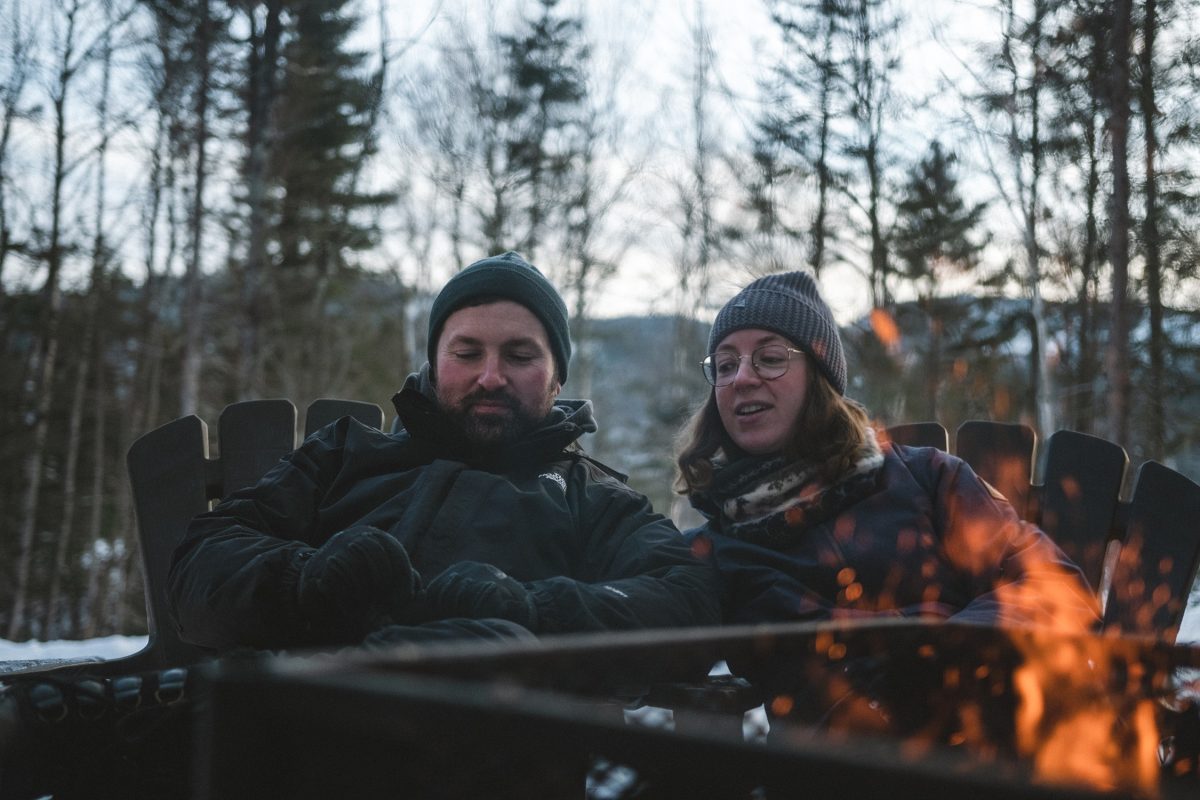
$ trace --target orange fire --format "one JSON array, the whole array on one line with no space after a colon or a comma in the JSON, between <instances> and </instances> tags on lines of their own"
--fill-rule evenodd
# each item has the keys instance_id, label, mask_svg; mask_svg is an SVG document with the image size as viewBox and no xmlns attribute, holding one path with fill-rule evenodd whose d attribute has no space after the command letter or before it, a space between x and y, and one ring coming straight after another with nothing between
<instances>
[{"instance_id":1,"label":"orange fire","mask_svg":"<svg viewBox=\"0 0 1200 800\"><path fill-rule=\"evenodd\" d=\"M870 313L870 324L874 333L879 340L890 353L895 353L899 349L901 341L899 327L889 312L881 308L874 308Z\"/></svg>"},{"instance_id":2,"label":"orange fire","mask_svg":"<svg viewBox=\"0 0 1200 800\"><path fill-rule=\"evenodd\" d=\"M1091 637L1063 637L1050 630L1016 633L1012 637L1026 659L1013 673L1013 683L1018 699L1016 714L1016 744L1019 753L1030 760L1036 782L1085 785L1099 789L1131 791L1150 798L1158 795L1158 747L1161 737L1156 723L1155 706L1142 687L1148 678L1135 664L1121 663L1102 639ZM1113 686L1113 675L1130 670L1126 686Z\"/></svg>"}]
</instances>

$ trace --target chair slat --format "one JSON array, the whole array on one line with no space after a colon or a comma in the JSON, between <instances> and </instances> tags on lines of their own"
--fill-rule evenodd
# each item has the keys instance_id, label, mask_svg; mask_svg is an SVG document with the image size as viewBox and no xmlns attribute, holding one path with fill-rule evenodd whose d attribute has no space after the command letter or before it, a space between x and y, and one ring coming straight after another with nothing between
<instances>
[{"instance_id":1,"label":"chair slat","mask_svg":"<svg viewBox=\"0 0 1200 800\"><path fill-rule=\"evenodd\" d=\"M949 452L949 434L945 427L937 422L919 422L891 426L886 429L887 438L896 444L917 447L932 447Z\"/></svg>"},{"instance_id":2,"label":"chair slat","mask_svg":"<svg viewBox=\"0 0 1200 800\"><path fill-rule=\"evenodd\" d=\"M1107 603L1104 620L1104 628L1155 637L1169 643L1175 641L1200 560L1200 486L1179 473L1151 460L1139 469L1130 506L1128 527L1113 574L1113 585Z\"/></svg>"},{"instance_id":3,"label":"chair slat","mask_svg":"<svg viewBox=\"0 0 1200 800\"><path fill-rule=\"evenodd\" d=\"M955 453L970 465L975 472L1007 498L1024 519L1027 513L1034 450L1036 445L1036 436L1031 427L1023 424L970 420L961 424L956 433Z\"/></svg>"},{"instance_id":4,"label":"chair slat","mask_svg":"<svg viewBox=\"0 0 1200 800\"><path fill-rule=\"evenodd\" d=\"M328 424L345 416L350 416L371 427L382 429L384 421L384 413L381 407L374 403L350 400L323 398L312 402L306 411L305 418L305 438Z\"/></svg>"},{"instance_id":5,"label":"chair slat","mask_svg":"<svg viewBox=\"0 0 1200 800\"><path fill-rule=\"evenodd\" d=\"M148 669L187 663L201 651L180 641L169 619L166 595L166 580L173 551L192 517L208 509L207 475L208 457L207 425L197 416L187 416L175 420L142 436L133 443L127 455L127 468L131 484L140 542L145 588L147 621L150 640L145 651L148 659L143 668Z\"/></svg>"},{"instance_id":6,"label":"chair slat","mask_svg":"<svg viewBox=\"0 0 1200 800\"><path fill-rule=\"evenodd\" d=\"M1120 492L1129 458L1121 447L1104 439L1075 431L1061 430L1049 437L1046 446L1046 459L1040 501L1040 526L1082 570L1093 588L1099 589L1107 545L1113 530Z\"/></svg>"},{"instance_id":7,"label":"chair slat","mask_svg":"<svg viewBox=\"0 0 1200 800\"><path fill-rule=\"evenodd\" d=\"M224 496L236 490L254 484L285 455L295 448L296 408L290 401L281 399L247 401L231 404L222 411L218 421L218 441L223 479L220 495Z\"/></svg>"}]
</instances>

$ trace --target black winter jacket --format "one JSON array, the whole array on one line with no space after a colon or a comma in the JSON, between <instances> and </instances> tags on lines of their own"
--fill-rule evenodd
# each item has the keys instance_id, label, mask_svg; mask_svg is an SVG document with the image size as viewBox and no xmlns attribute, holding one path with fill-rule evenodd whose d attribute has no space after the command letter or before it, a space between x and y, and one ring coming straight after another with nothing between
<instances>
[{"instance_id":1,"label":"black winter jacket","mask_svg":"<svg viewBox=\"0 0 1200 800\"><path fill-rule=\"evenodd\" d=\"M709 553L721 577L727 620L736 623L816 620L880 615L936 617L974 623L1015 625L1063 623L1062 612L1071 612L1076 620L1096 622L1095 600L1081 572L1039 528L1020 519L1010 504L958 458L935 449L884 445L884 461L875 490L824 521L810 526L793 544L775 549L723 535L724 519L703 502L692 501L710 521L686 534L698 551Z\"/></svg>"},{"instance_id":2,"label":"black winter jacket","mask_svg":"<svg viewBox=\"0 0 1200 800\"><path fill-rule=\"evenodd\" d=\"M536 602L539 634L710 624L719 620L718 593L711 567L695 559L675 527L616 476L571 448L582 433L596 430L588 401L559 401L543 426L515 447L480 453L456 439L429 395L428 382L423 374L411 376L394 400L406 430L388 435L346 417L315 433L252 487L234 494L192 522L174 554L167 586L172 609L183 639L219 650L239 646L277 649L337 643L314 641L296 606L296 585L303 558L335 533L362 524L388 531L405 546L415 568L428 580L460 560L490 563L526 585Z\"/></svg>"}]
</instances>

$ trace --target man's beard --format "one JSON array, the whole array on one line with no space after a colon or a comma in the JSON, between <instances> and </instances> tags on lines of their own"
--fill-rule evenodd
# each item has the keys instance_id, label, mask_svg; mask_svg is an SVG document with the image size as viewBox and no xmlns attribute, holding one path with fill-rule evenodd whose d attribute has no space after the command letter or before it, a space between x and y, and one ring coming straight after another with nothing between
<instances>
[{"instance_id":1,"label":"man's beard","mask_svg":"<svg viewBox=\"0 0 1200 800\"><path fill-rule=\"evenodd\" d=\"M439 404L447 417L469 443L480 446L497 446L518 442L538 428L545 419L552 405L552 396L548 397L546 407L542 409L525 408L514 398L506 392L485 392L479 391L466 397L456 406L452 407L439 400ZM492 404L502 404L511 413L499 415L480 415L472 413L473 404L485 401Z\"/></svg>"}]
</instances>

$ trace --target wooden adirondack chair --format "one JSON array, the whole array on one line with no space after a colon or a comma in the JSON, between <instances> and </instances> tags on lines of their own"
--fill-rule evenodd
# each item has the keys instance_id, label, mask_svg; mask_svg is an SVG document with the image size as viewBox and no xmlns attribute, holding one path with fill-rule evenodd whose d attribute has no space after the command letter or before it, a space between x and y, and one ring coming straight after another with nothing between
<instances>
[{"instance_id":1,"label":"wooden adirondack chair","mask_svg":"<svg viewBox=\"0 0 1200 800\"><path fill-rule=\"evenodd\" d=\"M1082 570L1103 603L1103 630L1154 638L1168 644L1175 642L1200 565L1200 485L1157 462L1147 462L1139 470L1130 500L1120 495L1129 461L1124 449L1113 443L1087 434L1062 429L1049 437L1039 457L1043 463L1040 484L1031 481L1038 445L1033 430L1024 425L972 420L963 423L956 433L956 454L1011 501L1022 517L1040 526ZM936 422L902 424L887 429L888 437L896 443L940 447L948 440L945 429ZM1109 575L1104 574L1107 553L1114 542L1120 545L1120 555Z\"/></svg>"},{"instance_id":2,"label":"wooden adirondack chair","mask_svg":"<svg viewBox=\"0 0 1200 800\"><path fill-rule=\"evenodd\" d=\"M1123 541L1125 553L1107 596L1105 626L1174 641L1200 560L1200 513L1200 486L1160 464L1147 464L1141 469L1131 502L1121 501L1119 493L1128 460L1121 448L1095 436L1059 430L1046 443L1041 484L1030 482L1037 441L1029 426L969 420L956 431L957 454L1007 497L1024 517L1040 525L1082 568L1094 587L1098 587L1109 541ZM191 518L214 500L254 482L295 445L297 411L289 400L240 401L225 408L218 419L218 456L210 457L206 424L196 416L182 417L142 436L130 449L128 460L142 550L150 641L146 649L122 662L122 669L150 669L185 663L202 655L197 649L181 641L167 620L165 580L172 552ZM377 404L348 400L324 399L315 401L305 413L304 436L347 414L382 429L385 414ZM945 448L949 440L946 429L935 421L891 427L887 432L892 441Z\"/></svg>"},{"instance_id":3,"label":"wooden adirondack chair","mask_svg":"<svg viewBox=\"0 0 1200 800\"><path fill-rule=\"evenodd\" d=\"M145 649L123 661L121 668L131 670L150 669L193 661L204 652L180 640L166 609L166 579L173 551L193 516L208 509L212 501L253 483L296 446L296 407L286 399L244 401L225 407L218 420L218 455L210 458L207 425L196 415L179 418L140 437L129 450L127 462L134 499L145 580L149 642ZM304 436L343 416L352 416L371 426L382 427L385 415L377 404L346 400L320 399L309 406L305 416Z\"/></svg>"}]
</instances>

